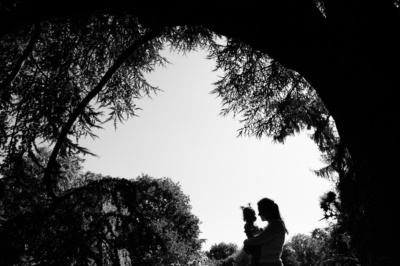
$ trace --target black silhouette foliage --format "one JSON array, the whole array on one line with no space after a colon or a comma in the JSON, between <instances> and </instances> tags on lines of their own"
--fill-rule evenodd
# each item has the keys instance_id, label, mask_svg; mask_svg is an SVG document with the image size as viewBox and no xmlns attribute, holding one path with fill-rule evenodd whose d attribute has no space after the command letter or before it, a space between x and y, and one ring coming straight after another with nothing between
<instances>
[{"instance_id":1,"label":"black silhouette foliage","mask_svg":"<svg viewBox=\"0 0 400 266\"><path fill-rule=\"evenodd\" d=\"M206 254L208 258L217 260L217 261L226 259L233 254L238 251L238 248L236 244L231 243L227 244L228 243L220 242L222 243L212 245L210 249Z\"/></svg>"},{"instance_id":2,"label":"black silhouette foliage","mask_svg":"<svg viewBox=\"0 0 400 266\"><path fill-rule=\"evenodd\" d=\"M3 173L4 177L0 181L0 239L0 265L118 265L122 263L130 263L134 265L164 265L174 263L187 264L201 248L202 241L198 238L200 220L190 212L191 206L188 198L181 190L179 185L167 178L156 179L146 176L142 176L134 180L106 177L88 172L81 173L80 159L75 156L63 161L59 168L69 180L60 189L64 195L57 203L48 198L41 179L40 170L26 155L14 169ZM16 172L17 167L22 167L22 171Z\"/></svg>"},{"instance_id":3,"label":"black silhouette foliage","mask_svg":"<svg viewBox=\"0 0 400 266\"><path fill-rule=\"evenodd\" d=\"M291 136L303 130L307 130L311 138L317 145L322 154L322 160L326 163L325 167L314 171L315 175L335 181L337 193L329 192L321 202L321 207L324 212L324 218L334 218L340 221L339 226L353 237L361 231L357 225L363 215L363 210L360 198L356 188L354 169L351 156L340 138L333 119L316 92L300 74L284 67L270 57L247 45L238 40L230 38L225 45L214 45L209 57L217 60L217 69L224 69L224 74L216 84L213 93L222 98L223 108L221 114L225 115L232 114L240 117L243 126L239 131L239 135L255 136L259 138L263 136L272 137L274 141L283 143L287 136ZM357 240L358 245L362 245L362 240ZM338 195L333 200L331 195ZM320 7L323 12L322 1Z\"/></svg>"},{"instance_id":4,"label":"black silhouette foliage","mask_svg":"<svg viewBox=\"0 0 400 266\"><path fill-rule=\"evenodd\" d=\"M136 18L128 14L108 15L97 14L91 16L54 20L27 26L15 33L5 35L0 42L0 129L0 154L4 159L2 163L3 168L11 164L14 157L35 151L38 142L60 143L60 154L71 153L92 154L85 148L80 146L78 142L79 138L88 136L96 138L93 129L101 128L104 123L111 120L115 124L137 114L136 100L157 92L158 88L152 86L144 79L144 74L153 71L156 66L164 66L168 61L158 53L167 45L178 51L185 52L205 45L213 40L214 33L197 26L184 26L150 30L141 26ZM54 198L55 196L48 184L48 194ZM49 170L54 167L54 161L50 160ZM50 177L47 173L45 179L47 183ZM128 53L133 46L133 51ZM58 178L53 175L52 179ZM55 155L59 152L57 148Z\"/></svg>"},{"instance_id":5,"label":"black silhouette foliage","mask_svg":"<svg viewBox=\"0 0 400 266\"><path fill-rule=\"evenodd\" d=\"M285 265L295 266L308 265L325 265L330 266L343 265L359 265L359 260L355 254L355 250L349 244L350 239L348 233L341 231L341 227L334 225L332 225L326 228L318 228L313 230L310 235L302 234L298 234L292 237L290 240L286 242L283 248L282 260Z\"/></svg>"}]
</instances>

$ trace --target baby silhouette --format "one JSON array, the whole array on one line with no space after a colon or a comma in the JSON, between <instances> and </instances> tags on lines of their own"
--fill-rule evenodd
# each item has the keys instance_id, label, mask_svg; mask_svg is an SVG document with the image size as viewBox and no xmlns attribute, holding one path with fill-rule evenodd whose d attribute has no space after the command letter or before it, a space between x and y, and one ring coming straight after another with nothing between
<instances>
[{"instance_id":1,"label":"baby silhouette","mask_svg":"<svg viewBox=\"0 0 400 266\"><path fill-rule=\"evenodd\" d=\"M249 203L248 207L241 207L242 209L243 215L243 219L245 222L244 229L245 235L246 233L247 238L251 238L261 233L262 229L256 226L254 223L257 220L255 211L251 207ZM260 255L260 246L249 246L244 249L245 252L251 256L251 265L257 265Z\"/></svg>"}]
</instances>

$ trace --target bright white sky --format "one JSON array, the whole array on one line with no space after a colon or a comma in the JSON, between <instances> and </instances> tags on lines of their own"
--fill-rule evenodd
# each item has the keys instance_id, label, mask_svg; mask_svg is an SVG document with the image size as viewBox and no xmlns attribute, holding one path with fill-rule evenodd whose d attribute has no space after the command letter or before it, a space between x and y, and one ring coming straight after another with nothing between
<instances>
[{"instance_id":1,"label":"bright white sky","mask_svg":"<svg viewBox=\"0 0 400 266\"><path fill-rule=\"evenodd\" d=\"M107 124L105 129L97 132L99 139L94 141L87 139L80 142L83 146L87 147L100 158L86 157L85 170L117 177L134 178L144 173L156 178L169 177L180 184L184 193L190 197L193 212L202 221L200 237L208 240L203 245L203 250L208 250L214 244L222 242L235 243L241 247L245 237L240 206L250 203L256 209L258 200L267 197L274 199L280 207L282 215L286 222L290 237L298 233L310 233L314 228L326 226L326 222L320 220L323 214L319 206L319 197L333 187L330 182L314 175L311 170L321 168L320 154L316 146L305 133L287 139L284 145L272 143L271 139L260 139L244 137L237 137L237 130L241 127L237 118L219 116L222 101L209 93L213 88L212 83L218 80L217 73L213 71L215 63L205 59L206 52L199 52L182 55L171 54L166 51L165 55L172 64L155 72L147 77L151 84L157 86L164 91L150 99L144 99L136 102L143 110L138 112L139 117L131 118L115 130L112 123ZM266 226L258 217L257 225Z\"/></svg>"}]
</instances>

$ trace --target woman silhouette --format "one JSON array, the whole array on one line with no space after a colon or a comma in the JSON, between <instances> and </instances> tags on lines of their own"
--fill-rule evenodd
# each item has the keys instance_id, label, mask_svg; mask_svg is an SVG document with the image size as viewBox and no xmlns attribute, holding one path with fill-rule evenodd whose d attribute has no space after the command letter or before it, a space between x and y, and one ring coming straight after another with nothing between
<instances>
[{"instance_id":1,"label":"woman silhouette","mask_svg":"<svg viewBox=\"0 0 400 266\"><path fill-rule=\"evenodd\" d=\"M261 246L260 256L258 262L257 266L283 266L281 259L282 251L285 240L285 233L288 233L280 214L278 205L272 200L268 198L263 198L257 203L258 207L259 215L262 221L267 221L268 223L267 227L259 234L255 237L249 238L244 241L244 249L251 249L252 246Z\"/></svg>"}]
</instances>

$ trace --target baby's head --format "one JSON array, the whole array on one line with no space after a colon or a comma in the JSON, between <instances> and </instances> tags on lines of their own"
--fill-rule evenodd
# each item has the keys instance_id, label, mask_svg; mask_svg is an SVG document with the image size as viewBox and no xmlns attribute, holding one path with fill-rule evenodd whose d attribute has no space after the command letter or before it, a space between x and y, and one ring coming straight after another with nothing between
<instances>
[{"instance_id":1,"label":"baby's head","mask_svg":"<svg viewBox=\"0 0 400 266\"><path fill-rule=\"evenodd\" d=\"M256 221L256 215L255 211L251 208L250 203L248 207L241 207L243 212L243 220L246 222L251 222L251 223Z\"/></svg>"}]
</instances>

